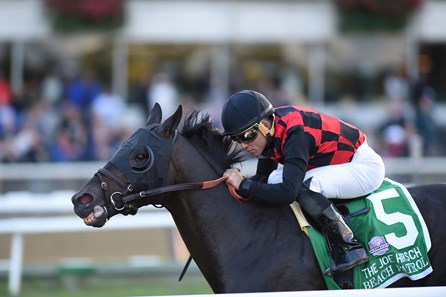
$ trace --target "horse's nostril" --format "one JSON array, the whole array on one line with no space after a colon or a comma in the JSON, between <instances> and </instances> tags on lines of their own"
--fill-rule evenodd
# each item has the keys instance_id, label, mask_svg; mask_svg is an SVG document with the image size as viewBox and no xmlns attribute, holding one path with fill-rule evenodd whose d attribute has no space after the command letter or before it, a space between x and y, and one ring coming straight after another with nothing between
<instances>
[{"instance_id":1,"label":"horse's nostril","mask_svg":"<svg viewBox=\"0 0 446 297\"><path fill-rule=\"evenodd\" d=\"M81 197L78 200L80 203L85 204L91 203L93 201L93 197L89 195L85 195Z\"/></svg>"}]
</instances>

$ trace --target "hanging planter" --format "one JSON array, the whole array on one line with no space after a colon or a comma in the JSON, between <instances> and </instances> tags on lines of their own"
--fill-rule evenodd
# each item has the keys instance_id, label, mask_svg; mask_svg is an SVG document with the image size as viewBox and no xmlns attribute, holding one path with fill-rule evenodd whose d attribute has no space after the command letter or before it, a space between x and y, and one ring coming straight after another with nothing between
<instances>
[{"instance_id":1,"label":"hanging planter","mask_svg":"<svg viewBox=\"0 0 446 297\"><path fill-rule=\"evenodd\" d=\"M53 23L53 27L55 31L64 33L94 31L106 31L115 30L121 27L123 23L123 0L76 0L72 1L60 0L46 0L46 9Z\"/></svg>"},{"instance_id":2,"label":"hanging planter","mask_svg":"<svg viewBox=\"0 0 446 297\"><path fill-rule=\"evenodd\" d=\"M404 29L411 15L421 7L424 1L425 0L335 0L336 6L339 12L340 18L339 26L341 31L346 32L378 32L399 31Z\"/></svg>"}]
</instances>

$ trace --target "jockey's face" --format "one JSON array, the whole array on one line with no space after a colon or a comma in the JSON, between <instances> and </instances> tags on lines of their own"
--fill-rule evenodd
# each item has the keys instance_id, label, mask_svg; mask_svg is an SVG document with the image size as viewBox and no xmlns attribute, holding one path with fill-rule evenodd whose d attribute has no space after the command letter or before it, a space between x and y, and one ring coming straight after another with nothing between
<instances>
[{"instance_id":1,"label":"jockey's face","mask_svg":"<svg viewBox=\"0 0 446 297\"><path fill-rule=\"evenodd\" d=\"M261 155L265 148L267 144L267 139L265 135L259 131L257 134L256 138L252 141L248 143L246 142L240 142L240 145L245 149L252 155L257 157L257 156ZM262 124L267 128L269 129L271 125L268 121L264 120L262 120Z\"/></svg>"}]
</instances>

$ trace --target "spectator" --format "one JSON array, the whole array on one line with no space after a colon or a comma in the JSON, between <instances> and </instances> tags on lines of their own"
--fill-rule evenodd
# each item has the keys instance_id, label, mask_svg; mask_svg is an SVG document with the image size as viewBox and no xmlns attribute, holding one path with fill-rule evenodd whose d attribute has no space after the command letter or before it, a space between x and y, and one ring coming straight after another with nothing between
<instances>
[{"instance_id":1,"label":"spectator","mask_svg":"<svg viewBox=\"0 0 446 297\"><path fill-rule=\"evenodd\" d=\"M14 162L15 160L12 148L12 142L18 130L18 120L16 112L11 105L7 104L0 104L0 162Z\"/></svg>"},{"instance_id":2,"label":"spectator","mask_svg":"<svg viewBox=\"0 0 446 297\"><path fill-rule=\"evenodd\" d=\"M148 100L152 105L157 102L161 105L163 112L163 117L164 119L168 117L174 113L177 108L179 104L178 92L168 75L164 73L160 73L154 76L150 87L149 92Z\"/></svg>"},{"instance_id":3,"label":"spectator","mask_svg":"<svg viewBox=\"0 0 446 297\"><path fill-rule=\"evenodd\" d=\"M3 73L0 70L0 105L7 105L11 104L11 91L9 82L6 79Z\"/></svg>"},{"instance_id":4,"label":"spectator","mask_svg":"<svg viewBox=\"0 0 446 297\"><path fill-rule=\"evenodd\" d=\"M409 141L411 133L411 129L408 121L404 113L404 106L403 102L396 100L388 103L388 116L384 123L379 127L378 132L381 144L380 146L381 150L380 152L382 156L397 157L408 156L409 152Z\"/></svg>"},{"instance_id":5,"label":"spectator","mask_svg":"<svg viewBox=\"0 0 446 297\"><path fill-rule=\"evenodd\" d=\"M80 143L76 141L73 134L71 132L68 127L60 127L56 133L56 140L54 144L50 148L49 152L51 161L57 162L72 161L78 161L82 160L84 153L83 149Z\"/></svg>"},{"instance_id":6,"label":"spectator","mask_svg":"<svg viewBox=\"0 0 446 297\"><path fill-rule=\"evenodd\" d=\"M275 77L271 78L265 77L260 79L258 88L260 92L264 94L268 98L274 98L270 100L274 107L284 106L285 105L289 105L291 102L285 90L281 86L281 82L279 78Z\"/></svg>"},{"instance_id":7,"label":"spectator","mask_svg":"<svg viewBox=\"0 0 446 297\"><path fill-rule=\"evenodd\" d=\"M134 104L140 108L144 113L147 117L149 113L150 107L152 107L154 103L150 102L149 93L150 86L150 82L149 75L146 74L141 76L136 83L132 86L132 90L130 98L129 103Z\"/></svg>"},{"instance_id":8,"label":"spectator","mask_svg":"<svg viewBox=\"0 0 446 297\"><path fill-rule=\"evenodd\" d=\"M18 118L17 114L15 110L11 105L7 104L0 104L0 140L5 139L12 135L16 132L18 128L17 123L18 125Z\"/></svg>"},{"instance_id":9,"label":"spectator","mask_svg":"<svg viewBox=\"0 0 446 297\"><path fill-rule=\"evenodd\" d=\"M99 123L104 125L111 130L115 130L119 129L120 121L120 116L125 112L126 106L122 98L118 95L113 93L110 86L108 84L99 95L94 99L92 103L91 110L93 117L97 120L95 123Z\"/></svg>"},{"instance_id":10,"label":"spectator","mask_svg":"<svg viewBox=\"0 0 446 297\"><path fill-rule=\"evenodd\" d=\"M16 134L19 129L19 118L17 112L13 106L11 105L9 101L0 99L0 162L10 162L15 161L13 152L11 148L13 140Z\"/></svg>"},{"instance_id":11,"label":"spectator","mask_svg":"<svg viewBox=\"0 0 446 297\"><path fill-rule=\"evenodd\" d=\"M404 101L408 99L409 93L409 83L403 72L402 68L395 66L386 76L384 82L384 88L385 94L390 101Z\"/></svg>"},{"instance_id":12,"label":"spectator","mask_svg":"<svg viewBox=\"0 0 446 297\"><path fill-rule=\"evenodd\" d=\"M67 98L69 99L70 103L77 107L82 113L85 119L88 123L89 117L89 112L93 99L99 95L101 91L101 86L99 82L92 71L85 71L80 77L73 80L69 82L67 89Z\"/></svg>"},{"instance_id":13,"label":"spectator","mask_svg":"<svg viewBox=\"0 0 446 297\"><path fill-rule=\"evenodd\" d=\"M77 107L73 105L68 101L63 101L60 108L61 116L59 127L65 128L69 135L71 140L75 146L79 146L81 149L81 156L78 160L86 161L95 160L93 150L94 152L92 137L88 132L89 128L82 119L82 113ZM60 129L56 133L55 139L57 139L59 135Z\"/></svg>"},{"instance_id":14,"label":"spectator","mask_svg":"<svg viewBox=\"0 0 446 297\"><path fill-rule=\"evenodd\" d=\"M117 143L120 139L122 128L121 120L126 111L126 106L123 100L119 95L112 93L111 87L107 85L104 88L103 92L94 99L91 107L92 121L91 129L93 132L93 138L96 158L102 160L108 160L112 155Z\"/></svg>"},{"instance_id":15,"label":"spectator","mask_svg":"<svg viewBox=\"0 0 446 297\"><path fill-rule=\"evenodd\" d=\"M435 151L436 142L435 127L435 122L433 116L433 109L435 102L436 96L436 92L430 87L425 86L418 97L415 102L415 125L417 133L421 136L423 143L423 156L429 156L434 155Z\"/></svg>"},{"instance_id":16,"label":"spectator","mask_svg":"<svg viewBox=\"0 0 446 297\"><path fill-rule=\"evenodd\" d=\"M42 99L54 105L59 102L62 98L63 90L63 84L61 79L56 73L52 72L51 71L44 79L42 83L41 90L41 95Z\"/></svg>"}]
</instances>

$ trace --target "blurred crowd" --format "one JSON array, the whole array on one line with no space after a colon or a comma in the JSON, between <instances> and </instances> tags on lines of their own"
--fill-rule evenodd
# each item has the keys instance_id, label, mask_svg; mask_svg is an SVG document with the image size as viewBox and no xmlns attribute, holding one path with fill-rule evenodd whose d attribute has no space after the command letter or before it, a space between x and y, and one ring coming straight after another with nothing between
<instances>
[{"instance_id":1,"label":"blurred crowd","mask_svg":"<svg viewBox=\"0 0 446 297\"><path fill-rule=\"evenodd\" d=\"M387 102L386 101L387 118L379 127L377 133L380 141L379 146L379 151L382 156L397 157L403 157L411 155L430 156L438 154L438 145L437 126L433 115L437 95L434 89L428 84L422 75L417 81L410 81L399 68L393 68L386 76L384 80L383 89Z\"/></svg>"},{"instance_id":2,"label":"blurred crowd","mask_svg":"<svg viewBox=\"0 0 446 297\"><path fill-rule=\"evenodd\" d=\"M51 162L105 160L111 156L119 142L128 136L132 127L128 122L127 111L128 106L122 98L111 91L110 86L99 81L91 71L86 71L78 77L67 79L55 74L49 74L38 84L27 84L23 89L14 92L5 77L0 74L0 162L6 163L13 162Z\"/></svg>"},{"instance_id":3,"label":"blurred crowd","mask_svg":"<svg viewBox=\"0 0 446 297\"><path fill-rule=\"evenodd\" d=\"M37 82L27 82L22 90L13 90L7 79L0 72L0 163L27 162L65 162L109 160L119 144L144 123L150 109L156 101L161 104L164 119L174 113L180 103L183 107L183 115L204 102L206 111L211 114L216 126L219 127L219 123L221 107L227 95L209 91L207 87L199 87L205 95L199 100L193 98L195 93L189 89L185 91L168 74L161 72L145 77L132 84L129 97L125 99L113 92L111 86L100 80L93 71L85 70L74 76L66 77L55 72L49 73ZM281 88L279 80L265 78L259 81L257 88L271 99L275 105L291 103L288 96L291 82L288 74L286 83Z\"/></svg>"},{"instance_id":4,"label":"blurred crowd","mask_svg":"<svg viewBox=\"0 0 446 297\"><path fill-rule=\"evenodd\" d=\"M170 116L181 102L186 111L196 104L191 95L182 94L168 75L162 73L140 80L127 101L113 92L110 86L97 78L93 71L84 70L77 76L66 78L56 73L50 73L37 83L27 83L23 89L13 91L7 79L0 73L0 163L23 162L50 162L108 160L121 142L144 123L149 109L157 99L162 98L163 116ZM435 124L432 113L436 97L435 91L421 79L415 83L410 82L399 69L392 69L383 81L383 93L386 99L387 117L374 133L379 142L377 149L383 156L392 156L397 157L410 155L414 141L418 139L421 146L421 153L426 156L435 154L436 145ZM275 106L293 103L302 104L297 98L303 98L299 81L294 75L287 75L283 80L262 78L254 87L269 97ZM225 96L217 100L215 95L210 91L207 100L209 104L208 111L216 113L215 119L219 119L219 106Z\"/></svg>"}]
</instances>

